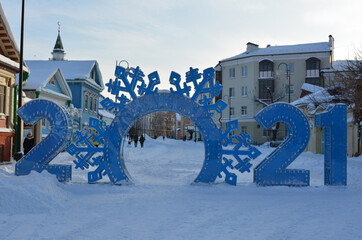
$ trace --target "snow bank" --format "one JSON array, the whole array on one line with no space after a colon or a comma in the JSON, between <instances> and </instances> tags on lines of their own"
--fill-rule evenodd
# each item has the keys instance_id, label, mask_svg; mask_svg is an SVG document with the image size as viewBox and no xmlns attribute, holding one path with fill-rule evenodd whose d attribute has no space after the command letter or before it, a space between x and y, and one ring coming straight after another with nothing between
<instances>
[{"instance_id":1,"label":"snow bank","mask_svg":"<svg viewBox=\"0 0 362 240\"><path fill-rule=\"evenodd\" d=\"M10 166L5 166L0 168L0 177L1 181L0 190L0 208L2 213L13 214L20 214L45 213L50 211L53 209L60 209L68 207L67 203L69 196L62 188L64 184L59 183L54 176L46 172L40 174L36 172L32 171L30 175L26 176L14 176L14 165Z\"/></svg>"},{"instance_id":2,"label":"snow bank","mask_svg":"<svg viewBox=\"0 0 362 240\"><path fill-rule=\"evenodd\" d=\"M180 141L159 138L155 140L147 137L144 148L126 144L124 151L126 165L135 180L134 185L120 186L106 184L106 180L100 184L87 184L87 171L73 170L73 183L58 183L55 177L45 173L32 173L28 176L18 177L14 176L14 165L0 165L0 240L27 239L141 239L234 239L267 240L291 239L295 240L316 239L338 240L343 239L362 239L361 223L362 219L362 157L348 159L348 186L337 187L323 186L323 155L303 152L289 168L296 169L307 169L311 171L311 187L257 187L252 181L253 173L238 174L238 186L232 186L222 183L207 186L189 184L200 170L204 155L204 146L202 142ZM252 161L254 167L275 149L264 146L258 148L262 153L260 157ZM74 158L66 153L61 153L55 161L62 164L71 164Z\"/></svg>"}]
</instances>

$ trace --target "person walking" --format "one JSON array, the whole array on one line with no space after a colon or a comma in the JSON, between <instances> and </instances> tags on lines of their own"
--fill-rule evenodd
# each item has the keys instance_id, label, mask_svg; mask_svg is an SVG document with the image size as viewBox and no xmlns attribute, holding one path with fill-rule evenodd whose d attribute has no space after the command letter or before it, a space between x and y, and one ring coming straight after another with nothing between
<instances>
[{"instance_id":1,"label":"person walking","mask_svg":"<svg viewBox=\"0 0 362 240\"><path fill-rule=\"evenodd\" d=\"M33 137L31 130L30 132L28 132L27 136L24 140L23 144L24 150L24 155L26 155L35 145L35 141Z\"/></svg>"},{"instance_id":2,"label":"person walking","mask_svg":"<svg viewBox=\"0 0 362 240\"><path fill-rule=\"evenodd\" d=\"M145 138L142 134L139 140L141 145L141 148L143 148L143 145L145 141Z\"/></svg>"},{"instance_id":3,"label":"person walking","mask_svg":"<svg viewBox=\"0 0 362 240\"><path fill-rule=\"evenodd\" d=\"M134 142L134 146L137 147L138 140L138 136L136 133L134 136L134 140L133 138Z\"/></svg>"}]
</instances>

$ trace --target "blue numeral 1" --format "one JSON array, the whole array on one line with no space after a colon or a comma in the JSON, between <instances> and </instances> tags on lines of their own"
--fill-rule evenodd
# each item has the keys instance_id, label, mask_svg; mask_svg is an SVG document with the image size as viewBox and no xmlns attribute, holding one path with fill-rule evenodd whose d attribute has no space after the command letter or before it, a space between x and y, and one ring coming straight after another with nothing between
<instances>
[{"instance_id":1,"label":"blue numeral 1","mask_svg":"<svg viewBox=\"0 0 362 240\"><path fill-rule=\"evenodd\" d=\"M318 127L324 127L325 131L325 152L324 159L325 157L324 170L324 185L347 185L347 122L346 118L347 112L347 108L345 104L337 104L333 107L328 109L324 112L315 115L315 125Z\"/></svg>"}]
</instances>

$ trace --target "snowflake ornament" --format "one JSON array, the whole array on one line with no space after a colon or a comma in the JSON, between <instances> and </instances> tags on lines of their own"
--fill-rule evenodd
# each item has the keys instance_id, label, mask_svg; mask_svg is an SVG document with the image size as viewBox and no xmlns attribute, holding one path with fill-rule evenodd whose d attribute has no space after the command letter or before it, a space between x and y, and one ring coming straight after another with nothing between
<instances>
[{"instance_id":1,"label":"snowflake ornament","mask_svg":"<svg viewBox=\"0 0 362 240\"><path fill-rule=\"evenodd\" d=\"M204 166L195 182L213 182L217 176L224 177L227 184L237 185L237 176L234 172L249 172L252 165L250 161L261 154L253 145L249 134L242 133L237 136L231 136L231 132L238 129L237 120L226 123L226 128L215 128L216 132L209 136L207 131L202 132L207 150L210 145L210 139L217 140L216 148L212 148L205 158ZM214 68L207 68L201 74L197 68L190 68L186 75L185 83L181 84L181 75L175 72L171 72L169 80L171 86L169 96L164 94L162 99L178 99L185 98L196 103L187 105L193 105L188 112L180 107L176 109L171 108L172 102L155 102L163 106L155 106L152 102L142 105L149 112L152 107L154 111L159 111L164 108L188 115L193 118L205 118L209 124L216 126L211 117L216 113L220 113L228 106L222 99L215 103L214 99L221 93L222 87L219 83L214 81ZM78 159L74 161L76 168L85 169L92 165L96 170L89 172L88 182L96 182L107 174L113 183L119 183L123 180L127 180L126 171L120 160L116 161L111 160L109 145L114 143L120 145L117 138L108 126L103 126L99 119L90 119L89 130L77 131L72 144L66 150ZM148 84L144 79L145 75L139 67L128 69L116 65L115 78L106 84L108 92L112 94L118 102L114 102L108 98L104 99L101 103L106 109L116 114L116 118L109 127L113 129L116 124L125 124L125 130L132 122L128 120L121 122L123 110L138 100L142 96L148 96L161 97L156 86L160 83L160 77L156 71L148 75ZM216 174L205 171L211 164ZM191 87L187 84L192 84L195 90L191 97ZM119 172L119 176L113 173L119 171L115 168L122 168ZM98 142L98 147L93 143Z\"/></svg>"}]
</instances>

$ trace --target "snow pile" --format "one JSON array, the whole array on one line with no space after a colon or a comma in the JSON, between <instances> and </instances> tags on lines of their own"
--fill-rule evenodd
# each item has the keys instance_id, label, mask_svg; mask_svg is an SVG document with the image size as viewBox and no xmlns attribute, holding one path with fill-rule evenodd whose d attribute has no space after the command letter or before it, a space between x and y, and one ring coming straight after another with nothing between
<instances>
[{"instance_id":1,"label":"snow pile","mask_svg":"<svg viewBox=\"0 0 362 240\"><path fill-rule=\"evenodd\" d=\"M15 177L14 174L14 166L5 166L0 168L0 177L1 181L0 190L0 208L2 213L13 214L26 214L48 212L54 209L61 209L68 207L67 202L69 198L68 194L62 190L63 184L59 183L55 177L46 172L40 174L33 171L30 175Z\"/></svg>"},{"instance_id":2,"label":"snow pile","mask_svg":"<svg viewBox=\"0 0 362 240\"><path fill-rule=\"evenodd\" d=\"M180 141L159 138L155 140L147 137L144 148L136 147L126 142L124 147L125 163L136 184L124 186L105 184L107 178L100 184L87 184L87 171L81 171L73 168L73 181L69 183L58 183L55 177L45 173L32 173L28 176L18 177L14 176L14 165L0 165L0 240L29 239L191 239L238 239L243 238L252 240L307 239L362 239L361 223L362 219L362 157L348 159L348 186L335 187L323 185L324 155L303 152L289 168L294 169L307 169L311 171L311 187L257 187L252 181L253 173L238 174L238 186L232 186L222 183L207 186L203 185L190 185L201 169L204 156L204 146L202 142ZM254 167L275 149L264 146L260 146L261 156L252 162ZM74 158L62 152L52 163L71 164Z\"/></svg>"},{"instance_id":3,"label":"snow pile","mask_svg":"<svg viewBox=\"0 0 362 240\"><path fill-rule=\"evenodd\" d=\"M324 89L324 88L313 84L303 83L303 84L301 88L301 89L309 92L312 93L319 91Z\"/></svg>"}]
</instances>

